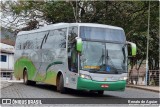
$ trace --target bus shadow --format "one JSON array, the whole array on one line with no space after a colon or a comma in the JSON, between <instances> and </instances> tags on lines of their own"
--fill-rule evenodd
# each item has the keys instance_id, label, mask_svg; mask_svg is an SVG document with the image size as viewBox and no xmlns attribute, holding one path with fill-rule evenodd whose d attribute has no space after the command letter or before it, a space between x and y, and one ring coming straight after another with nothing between
<instances>
[{"instance_id":1,"label":"bus shadow","mask_svg":"<svg viewBox=\"0 0 160 107\"><path fill-rule=\"evenodd\" d=\"M94 92L84 91L80 90L68 89L67 87L65 95L66 94L71 95L77 97L91 97L106 98L117 98L117 96L115 96L107 95L105 92L104 95L98 95L98 93ZM56 88L56 86L45 84L35 84L37 85L32 85L32 87L36 87L39 88L46 90L53 91L59 93Z\"/></svg>"},{"instance_id":2,"label":"bus shadow","mask_svg":"<svg viewBox=\"0 0 160 107\"><path fill-rule=\"evenodd\" d=\"M104 93L104 95L98 95L98 93L94 92L85 91L79 90L68 89L67 91L67 95L68 94L79 97L86 97L99 98L115 98L115 96L107 95Z\"/></svg>"}]
</instances>

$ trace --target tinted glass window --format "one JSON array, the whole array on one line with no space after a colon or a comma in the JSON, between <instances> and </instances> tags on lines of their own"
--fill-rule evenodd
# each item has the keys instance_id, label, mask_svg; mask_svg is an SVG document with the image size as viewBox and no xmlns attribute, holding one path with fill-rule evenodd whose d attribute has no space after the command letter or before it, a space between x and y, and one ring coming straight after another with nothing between
<instances>
[{"instance_id":1,"label":"tinted glass window","mask_svg":"<svg viewBox=\"0 0 160 107\"><path fill-rule=\"evenodd\" d=\"M21 49L27 49L28 47L28 43L26 42L28 39L28 35L23 35L23 37L22 35L20 39L21 45Z\"/></svg>"},{"instance_id":2,"label":"tinted glass window","mask_svg":"<svg viewBox=\"0 0 160 107\"><path fill-rule=\"evenodd\" d=\"M40 35L37 33L30 33L32 34L28 34L27 39L25 43L26 47L25 49L37 49L36 45L37 43L37 38L40 38Z\"/></svg>"},{"instance_id":3,"label":"tinted glass window","mask_svg":"<svg viewBox=\"0 0 160 107\"><path fill-rule=\"evenodd\" d=\"M75 41L75 39L78 35L78 27L71 27L69 28L68 41L68 52L70 52L71 47L72 49L73 44Z\"/></svg>"},{"instance_id":4,"label":"tinted glass window","mask_svg":"<svg viewBox=\"0 0 160 107\"><path fill-rule=\"evenodd\" d=\"M123 42L123 44L126 40L125 39L125 35L123 30L117 29L102 28L96 27L87 27L81 26L80 29L80 36L82 39L97 40L102 41L104 40L114 42L112 41L119 42Z\"/></svg>"},{"instance_id":5,"label":"tinted glass window","mask_svg":"<svg viewBox=\"0 0 160 107\"><path fill-rule=\"evenodd\" d=\"M7 60L7 56L5 55L1 55L1 62L6 62Z\"/></svg>"},{"instance_id":6,"label":"tinted glass window","mask_svg":"<svg viewBox=\"0 0 160 107\"><path fill-rule=\"evenodd\" d=\"M61 29L58 29L50 31L49 30L46 34L45 32L42 42L42 45L43 49L53 49L62 48L66 48L66 37L67 29L65 28Z\"/></svg>"},{"instance_id":7,"label":"tinted glass window","mask_svg":"<svg viewBox=\"0 0 160 107\"><path fill-rule=\"evenodd\" d=\"M66 48L66 33L67 29L58 29L53 31L55 32L54 33L55 39L54 38L55 43L55 47L60 48Z\"/></svg>"},{"instance_id":8,"label":"tinted glass window","mask_svg":"<svg viewBox=\"0 0 160 107\"><path fill-rule=\"evenodd\" d=\"M26 35L21 35L17 37L16 44L16 48L17 50L21 50L23 48L23 44L24 40L23 41L23 36L24 36Z\"/></svg>"},{"instance_id":9,"label":"tinted glass window","mask_svg":"<svg viewBox=\"0 0 160 107\"><path fill-rule=\"evenodd\" d=\"M39 35L36 39L35 48L36 49L49 48L50 46L46 43L48 38L48 36L50 32L51 31L47 31L43 32L40 32L36 34Z\"/></svg>"}]
</instances>

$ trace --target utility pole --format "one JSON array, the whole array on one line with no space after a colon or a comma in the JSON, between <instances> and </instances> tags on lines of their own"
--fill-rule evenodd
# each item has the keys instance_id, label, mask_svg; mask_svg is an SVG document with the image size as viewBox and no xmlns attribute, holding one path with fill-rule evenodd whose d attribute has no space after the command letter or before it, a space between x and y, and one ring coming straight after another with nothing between
<instances>
[{"instance_id":1,"label":"utility pole","mask_svg":"<svg viewBox=\"0 0 160 107\"><path fill-rule=\"evenodd\" d=\"M145 83L146 81L145 85L147 86L148 76L149 67L148 66L148 52L149 48L148 50L149 46L149 32L150 18L150 2L149 0L148 13L148 25L147 38L147 48L146 61L146 77L145 81L146 79Z\"/></svg>"}]
</instances>

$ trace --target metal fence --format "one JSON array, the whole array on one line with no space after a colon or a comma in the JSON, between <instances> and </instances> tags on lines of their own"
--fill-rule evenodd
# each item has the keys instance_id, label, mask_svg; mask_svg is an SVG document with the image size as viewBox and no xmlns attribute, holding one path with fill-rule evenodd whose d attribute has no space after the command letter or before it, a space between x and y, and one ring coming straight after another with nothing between
<instances>
[{"instance_id":1,"label":"metal fence","mask_svg":"<svg viewBox=\"0 0 160 107\"><path fill-rule=\"evenodd\" d=\"M148 75L148 82L147 80L148 85L159 86L159 80L160 70L149 70Z\"/></svg>"},{"instance_id":2,"label":"metal fence","mask_svg":"<svg viewBox=\"0 0 160 107\"><path fill-rule=\"evenodd\" d=\"M138 71L135 69L131 69L128 74L128 84L141 85L145 85L145 81L146 77L145 78L146 72L147 71L143 70ZM148 72L147 79L148 77L147 84L147 85L154 86L159 86L159 80L160 70L149 70Z\"/></svg>"}]
</instances>

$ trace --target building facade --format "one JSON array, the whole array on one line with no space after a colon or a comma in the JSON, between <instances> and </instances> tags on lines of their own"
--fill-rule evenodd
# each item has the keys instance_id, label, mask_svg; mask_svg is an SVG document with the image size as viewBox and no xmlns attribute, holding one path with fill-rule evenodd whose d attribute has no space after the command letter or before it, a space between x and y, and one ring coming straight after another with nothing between
<instances>
[{"instance_id":1,"label":"building facade","mask_svg":"<svg viewBox=\"0 0 160 107\"><path fill-rule=\"evenodd\" d=\"M1 77L3 77L10 78L8 77L12 78L12 74L14 69L14 46L2 43L0 43L0 47L1 53L0 52L1 62L0 60L1 64L0 69L1 73Z\"/></svg>"}]
</instances>

